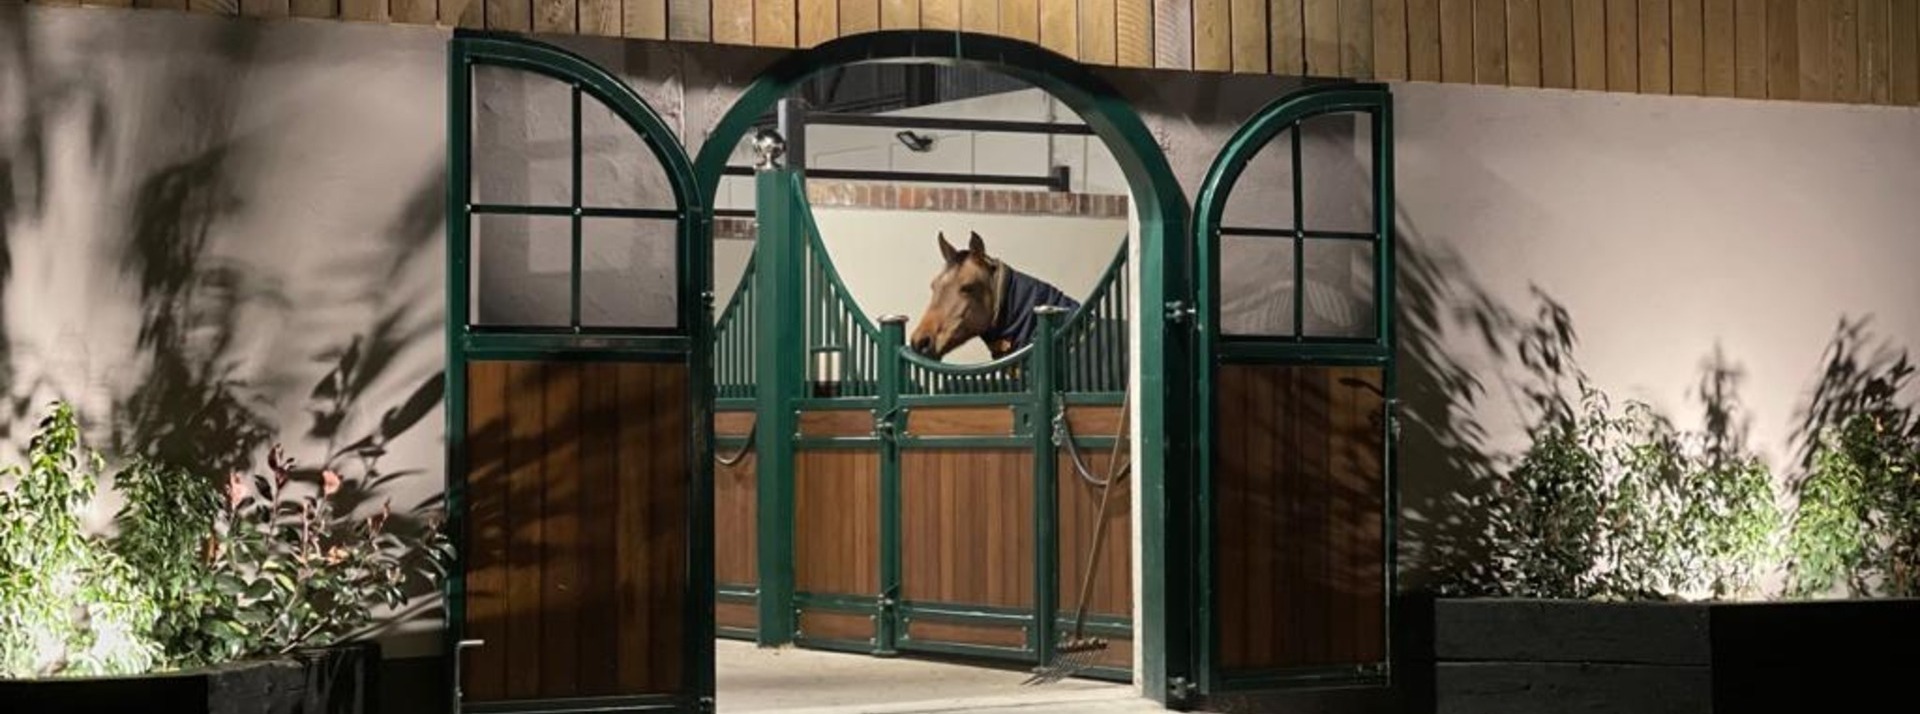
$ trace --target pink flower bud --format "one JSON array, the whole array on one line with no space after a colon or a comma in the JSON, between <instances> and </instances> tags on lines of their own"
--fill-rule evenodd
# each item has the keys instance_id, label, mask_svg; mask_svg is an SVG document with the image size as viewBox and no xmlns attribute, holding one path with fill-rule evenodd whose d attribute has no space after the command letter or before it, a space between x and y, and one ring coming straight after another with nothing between
<instances>
[{"instance_id":1,"label":"pink flower bud","mask_svg":"<svg viewBox=\"0 0 1920 714\"><path fill-rule=\"evenodd\" d=\"M322 477L322 492L323 496L330 496L339 490L343 479L335 472L331 470L324 470L321 475Z\"/></svg>"}]
</instances>

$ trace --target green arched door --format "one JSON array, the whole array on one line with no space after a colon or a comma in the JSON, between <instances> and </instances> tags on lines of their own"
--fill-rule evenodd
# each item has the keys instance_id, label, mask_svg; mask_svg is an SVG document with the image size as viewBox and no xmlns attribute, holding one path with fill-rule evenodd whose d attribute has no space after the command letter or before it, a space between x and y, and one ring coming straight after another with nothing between
<instances>
[{"instance_id":1,"label":"green arched door","mask_svg":"<svg viewBox=\"0 0 1920 714\"><path fill-rule=\"evenodd\" d=\"M711 710L713 693L710 316L706 223L710 221L679 140L627 85L577 55L533 41L461 33L449 47L448 329L448 499L461 554L448 594L447 627L456 711L582 711Z\"/></svg>"},{"instance_id":2,"label":"green arched door","mask_svg":"<svg viewBox=\"0 0 1920 714\"><path fill-rule=\"evenodd\" d=\"M1209 695L1301 685L1383 684L1388 676L1393 568L1393 401L1391 96L1382 84L1341 84L1307 88L1270 104L1238 131L1212 165L1196 205L1198 325L1196 401L1198 588L1196 595L1196 685Z\"/></svg>"}]
</instances>

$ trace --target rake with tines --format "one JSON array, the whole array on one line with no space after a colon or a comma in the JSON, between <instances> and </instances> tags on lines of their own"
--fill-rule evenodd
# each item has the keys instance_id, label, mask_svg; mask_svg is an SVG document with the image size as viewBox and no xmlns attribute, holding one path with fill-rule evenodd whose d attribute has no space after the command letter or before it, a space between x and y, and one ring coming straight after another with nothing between
<instances>
[{"instance_id":1,"label":"rake with tines","mask_svg":"<svg viewBox=\"0 0 1920 714\"><path fill-rule=\"evenodd\" d=\"M1130 393L1122 399L1120 424L1109 461L1109 475L1103 484L1098 515L1094 521L1094 539L1083 575L1073 630L1055 646L1053 660L1037 668L1024 684L1053 683L1078 674L1095 665L1099 656L1109 646L1105 638L1085 636L1085 622L1091 596L1094 573L1103 551L1108 530L1106 521L1113 492L1119 487L1130 468L1130 462L1123 468L1119 458L1120 447L1125 440ZM1087 480L1092 481L1080 464L1076 452L1073 465ZM1071 434L1065 434L1062 439L1071 451L1073 447ZM1060 419L1063 429L1065 420L1063 411Z\"/></svg>"}]
</instances>

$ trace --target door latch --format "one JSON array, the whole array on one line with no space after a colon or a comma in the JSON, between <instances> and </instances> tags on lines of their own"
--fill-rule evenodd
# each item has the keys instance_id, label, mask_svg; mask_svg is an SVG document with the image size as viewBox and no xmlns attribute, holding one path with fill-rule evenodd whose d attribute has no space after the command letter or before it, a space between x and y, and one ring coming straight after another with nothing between
<instances>
[{"instance_id":1,"label":"door latch","mask_svg":"<svg viewBox=\"0 0 1920 714\"><path fill-rule=\"evenodd\" d=\"M461 671L465 651L469 649L484 646L485 641L481 639L462 639L456 645L456 651L453 666L453 677L454 697L456 702L464 702L463 681Z\"/></svg>"},{"instance_id":2,"label":"door latch","mask_svg":"<svg viewBox=\"0 0 1920 714\"><path fill-rule=\"evenodd\" d=\"M1196 310L1182 301L1176 300L1165 303L1165 317L1167 321L1178 323L1187 322L1195 316Z\"/></svg>"}]
</instances>

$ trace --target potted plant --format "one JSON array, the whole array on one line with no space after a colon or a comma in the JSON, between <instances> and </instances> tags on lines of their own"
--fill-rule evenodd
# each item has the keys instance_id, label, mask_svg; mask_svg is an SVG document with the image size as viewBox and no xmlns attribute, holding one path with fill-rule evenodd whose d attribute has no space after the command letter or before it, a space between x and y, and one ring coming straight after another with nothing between
<instances>
[{"instance_id":1,"label":"potted plant","mask_svg":"<svg viewBox=\"0 0 1920 714\"><path fill-rule=\"evenodd\" d=\"M334 503L346 480L333 470L322 470L306 485L277 445L269 455L268 475L230 474L216 484L177 469L137 460L114 475L115 489L126 499L111 534L88 533L81 525L105 460L84 447L71 407L57 403L30 444L27 465L6 472L12 486L0 492L0 700L50 712L137 705L171 711L366 712L378 647L359 640L381 609L398 607L421 587L434 587L450 549L434 523L410 532L394 527L390 507L365 515L337 512Z\"/></svg>"}]
</instances>

